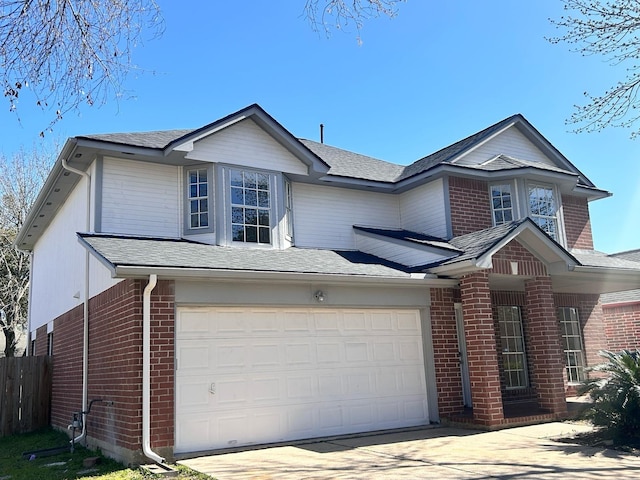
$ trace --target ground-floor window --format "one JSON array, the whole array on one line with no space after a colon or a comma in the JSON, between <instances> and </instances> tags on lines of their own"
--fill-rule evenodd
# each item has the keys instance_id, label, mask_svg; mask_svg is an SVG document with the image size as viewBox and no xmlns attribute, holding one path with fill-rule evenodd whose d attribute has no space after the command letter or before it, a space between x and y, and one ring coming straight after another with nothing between
<instances>
[{"instance_id":1,"label":"ground-floor window","mask_svg":"<svg viewBox=\"0 0 640 480\"><path fill-rule=\"evenodd\" d=\"M497 311L500 336L504 376L506 388L511 389L528 387L528 381L525 346L520 308L516 306L498 306Z\"/></svg>"},{"instance_id":2,"label":"ground-floor window","mask_svg":"<svg viewBox=\"0 0 640 480\"><path fill-rule=\"evenodd\" d=\"M581 328L577 309L572 307L560 307L558 310L558 316L560 323L563 346L565 357L565 366L568 383L579 383L585 380L585 367L584 352Z\"/></svg>"}]
</instances>

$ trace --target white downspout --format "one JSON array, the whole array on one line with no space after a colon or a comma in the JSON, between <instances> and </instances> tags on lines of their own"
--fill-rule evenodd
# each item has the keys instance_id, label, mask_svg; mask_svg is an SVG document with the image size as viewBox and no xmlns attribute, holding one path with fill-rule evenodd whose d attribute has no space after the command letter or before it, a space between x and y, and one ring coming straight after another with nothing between
<instances>
[{"instance_id":1,"label":"white downspout","mask_svg":"<svg viewBox=\"0 0 640 480\"><path fill-rule=\"evenodd\" d=\"M159 464L165 464L165 459L161 457L151 450L150 441L150 346L151 328L150 324L151 318L150 312L151 308L150 296L157 283L157 275L152 273L149 277L149 281L143 292L143 381L142 404L142 440L143 452L145 456Z\"/></svg>"},{"instance_id":2,"label":"white downspout","mask_svg":"<svg viewBox=\"0 0 640 480\"><path fill-rule=\"evenodd\" d=\"M80 435L71 441L76 443L84 439L86 435L86 412L88 408L88 353L89 331L89 271L90 253L86 249L85 256L84 302L83 307L83 342L82 375L82 430ZM61 158L61 164L64 169L84 177L87 181L86 218L86 224L85 231L90 233L91 209L91 177L89 173L69 166L65 158Z\"/></svg>"}]
</instances>

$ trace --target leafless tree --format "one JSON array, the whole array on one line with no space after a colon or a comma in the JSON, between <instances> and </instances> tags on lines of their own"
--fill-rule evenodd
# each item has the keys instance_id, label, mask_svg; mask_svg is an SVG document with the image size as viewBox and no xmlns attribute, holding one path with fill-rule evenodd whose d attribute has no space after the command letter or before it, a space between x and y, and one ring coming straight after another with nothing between
<instances>
[{"instance_id":1,"label":"leafless tree","mask_svg":"<svg viewBox=\"0 0 640 480\"><path fill-rule=\"evenodd\" d=\"M19 230L22 226L51 166L53 156L49 155L45 149L34 147L32 151L21 150L9 159L0 155L0 327L4 335L5 343L4 356L13 356L20 339L24 333L27 320L27 312L29 281L29 255L15 247L13 243Z\"/></svg>"},{"instance_id":2,"label":"leafless tree","mask_svg":"<svg viewBox=\"0 0 640 480\"><path fill-rule=\"evenodd\" d=\"M587 103L576 107L575 111L568 121L576 125L575 132L592 131L599 131L608 126L632 127L640 118L640 105L638 99L640 84L640 65L637 61L640 57L640 0L601 1L597 0L563 0L566 14L558 19L551 19L551 22L564 31L563 35L548 39L553 43L569 43L575 51L587 56L591 55L602 56L613 65L621 65L626 67L626 77L600 95L595 95L585 92ZM637 129L631 136L635 136L640 133Z\"/></svg>"},{"instance_id":3,"label":"leafless tree","mask_svg":"<svg viewBox=\"0 0 640 480\"><path fill-rule=\"evenodd\" d=\"M18 113L20 99L25 97L53 115L49 129L66 113L83 105L102 104L113 95L117 98L123 94L123 79L135 67L132 61L132 51L142 40L144 32L151 31L160 34L164 25L158 5L152 0L0 0L0 81L4 96L9 101L9 109Z\"/></svg>"},{"instance_id":4,"label":"leafless tree","mask_svg":"<svg viewBox=\"0 0 640 480\"><path fill-rule=\"evenodd\" d=\"M322 30L328 35L333 28L340 30L346 30L352 25L356 28L358 35L358 41L360 41L360 33L366 20L382 16L394 17L397 13L398 6L407 0L306 0L304 8L304 14L314 30L318 31Z\"/></svg>"}]
</instances>

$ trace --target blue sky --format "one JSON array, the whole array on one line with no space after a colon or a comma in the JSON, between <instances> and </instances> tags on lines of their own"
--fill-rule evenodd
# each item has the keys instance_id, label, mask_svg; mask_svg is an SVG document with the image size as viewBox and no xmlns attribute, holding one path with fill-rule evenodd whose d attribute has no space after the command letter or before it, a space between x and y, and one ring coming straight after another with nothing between
<instances>
[{"instance_id":1,"label":"blue sky","mask_svg":"<svg viewBox=\"0 0 640 480\"><path fill-rule=\"evenodd\" d=\"M162 38L146 41L134 51L134 61L143 71L129 76L124 87L131 93L120 101L67 114L47 140L83 134L198 127L253 103L258 103L296 136L318 140L320 122L325 125L325 143L405 165L513 114L521 113L554 145L600 188L614 192L614 197L591 203L592 226L596 248L611 253L640 247L640 140L630 140L630 130L610 128L601 133L570 133L565 121L572 114L574 104L583 103L583 91L599 93L625 75L622 67L612 67L604 59L571 53L567 45L553 45L544 39L557 33L548 19L563 14L561 0L539 0L535 2L450 0L446 2L409 0L394 19L378 18L365 24L359 46L356 32L334 32L329 38L312 30L302 15L304 0L264 1L159 1L167 26ZM2 153L9 155L23 145L29 149L50 117L24 103L20 104L21 124L9 113L2 115L3 133Z\"/></svg>"}]
</instances>

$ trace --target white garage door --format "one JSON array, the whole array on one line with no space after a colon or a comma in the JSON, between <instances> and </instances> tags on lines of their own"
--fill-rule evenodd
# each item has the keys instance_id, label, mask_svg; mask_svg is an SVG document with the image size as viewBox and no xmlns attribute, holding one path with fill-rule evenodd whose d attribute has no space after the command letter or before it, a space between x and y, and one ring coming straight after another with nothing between
<instances>
[{"instance_id":1,"label":"white garage door","mask_svg":"<svg viewBox=\"0 0 640 480\"><path fill-rule=\"evenodd\" d=\"M179 453L419 425L429 423L419 314L418 310L268 308L183 308L178 308L176 328L176 427L175 452Z\"/></svg>"}]
</instances>

